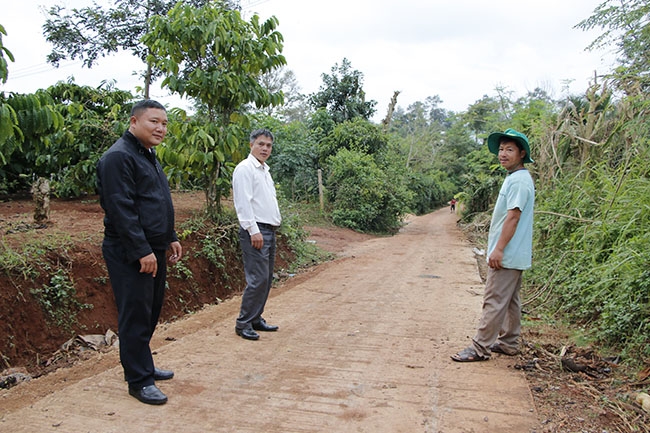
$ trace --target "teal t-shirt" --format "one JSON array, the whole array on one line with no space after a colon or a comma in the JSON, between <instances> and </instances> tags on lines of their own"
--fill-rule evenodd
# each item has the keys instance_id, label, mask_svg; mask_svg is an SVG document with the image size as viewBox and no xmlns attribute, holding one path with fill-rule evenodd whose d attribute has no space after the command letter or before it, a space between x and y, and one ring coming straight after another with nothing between
<instances>
[{"instance_id":1,"label":"teal t-shirt","mask_svg":"<svg viewBox=\"0 0 650 433\"><path fill-rule=\"evenodd\" d=\"M502 264L504 268L523 270L531 268L532 256L533 212L535 196L534 182L528 171L523 168L508 175L502 184L492 217L488 238L487 258L495 248L502 230L508 211L517 208L522 212L514 235L504 250L504 255Z\"/></svg>"}]
</instances>

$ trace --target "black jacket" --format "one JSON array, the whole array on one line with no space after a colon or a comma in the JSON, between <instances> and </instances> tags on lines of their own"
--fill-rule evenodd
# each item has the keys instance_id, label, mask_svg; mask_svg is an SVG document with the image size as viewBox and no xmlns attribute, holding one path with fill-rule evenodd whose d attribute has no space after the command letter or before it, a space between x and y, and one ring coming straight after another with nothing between
<instances>
[{"instance_id":1,"label":"black jacket","mask_svg":"<svg viewBox=\"0 0 650 433\"><path fill-rule=\"evenodd\" d=\"M100 203L105 212L104 224L105 228L104 233L107 240L120 240L125 250L126 258L129 262L137 260L149 254L154 250L166 250L172 242L178 240L174 227L174 211L168 181L155 155L155 151L144 148L134 135L127 131L106 151L97 164L98 189L100 197Z\"/></svg>"}]
</instances>

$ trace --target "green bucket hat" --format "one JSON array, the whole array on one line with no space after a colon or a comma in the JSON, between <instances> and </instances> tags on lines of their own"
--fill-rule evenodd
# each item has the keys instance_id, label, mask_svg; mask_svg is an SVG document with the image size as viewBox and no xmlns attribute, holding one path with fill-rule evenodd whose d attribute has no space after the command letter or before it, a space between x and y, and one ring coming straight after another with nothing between
<instances>
[{"instance_id":1,"label":"green bucket hat","mask_svg":"<svg viewBox=\"0 0 650 433\"><path fill-rule=\"evenodd\" d=\"M505 137L512 139L521 145L525 151L526 155L523 160L523 163L534 163L530 156L530 148L529 144L528 139L524 134L517 131L511 128L508 128L503 133L499 132L491 133L488 138L488 148L491 153L498 155L500 138Z\"/></svg>"}]
</instances>

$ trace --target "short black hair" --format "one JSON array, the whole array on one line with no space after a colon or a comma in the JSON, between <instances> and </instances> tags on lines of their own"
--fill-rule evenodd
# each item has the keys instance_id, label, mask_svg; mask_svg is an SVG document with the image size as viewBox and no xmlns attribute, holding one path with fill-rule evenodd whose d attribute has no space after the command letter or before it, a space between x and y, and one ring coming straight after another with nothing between
<instances>
[{"instance_id":1,"label":"short black hair","mask_svg":"<svg viewBox=\"0 0 650 433\"><path fill-rule=\"evenodd\" d=\"M257 129L252 131L250 135L250 143L252 143L260 136L265 136L269 138L273 141L274 141L274 137L271 131L270 130L261 128L263 129Z\"/></svg>"},{"instance_id":2,"label":"short black hair","mask_svg":"<svg viewBox=\"0 0 650 433\"><path fill-rule=\"evenodd\" d=\"M147 109L151 108L160 109L166 111L165 107L160 103L154 100L149 99L145 99L140 101L133 105L131 112L131 116L135 116L139 114Z\"/></svg>"},{"instance_id":3,"label":"short black hair","mask_svg":"<svg viewBox=\"0 0 650 433\"><path fill-rule=\"evenodd\" d=\"M512 143L516 144L516 145L520 151L526 150L524 148L524 147L520 141L514 138L505 136L501 136L499 140L499 144L508 143L512 142Z\"/></svg>"}]
</instances>

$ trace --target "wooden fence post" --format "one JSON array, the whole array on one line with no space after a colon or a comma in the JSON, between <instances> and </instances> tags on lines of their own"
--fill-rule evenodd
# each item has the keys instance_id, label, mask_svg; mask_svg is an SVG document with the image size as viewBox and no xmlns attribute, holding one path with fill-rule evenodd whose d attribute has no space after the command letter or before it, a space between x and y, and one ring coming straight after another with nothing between
<instances>
[{"instance_id":1,"label":"wooden fence post","mask_svg":"<svg viewBox=\"0 0 650 433\"><path fill-rule=\"evenodd\" d=\"M323 193L322 174L322 170L318 169L317 173L318 177L318 188L319 194L320 206L321 212L324 211L324 200Z\"/></svg>"}]
</instances>

